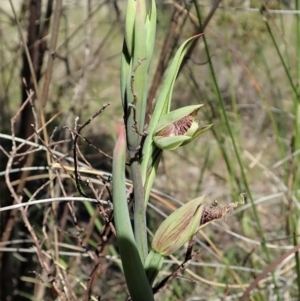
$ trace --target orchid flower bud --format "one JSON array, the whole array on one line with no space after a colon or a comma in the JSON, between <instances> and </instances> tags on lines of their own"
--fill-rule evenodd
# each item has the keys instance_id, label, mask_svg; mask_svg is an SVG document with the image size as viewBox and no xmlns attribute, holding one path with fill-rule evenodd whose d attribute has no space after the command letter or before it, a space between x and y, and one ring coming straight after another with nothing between
<instances>
[{"instance_id":1,"label":"orchid flower bud","mask_svg":"<svg viewBox=\"0 0 300 301\"><path fill-rule=\"evenodd\" d=\"M156 252L164 256L168 256L174 252L182 246L197 232L202 215L203 210L204 196L202 196L188 202L178 209L174 211L171 215L166 218L157 230L153 238L152 245L152 249Z\"/></svg>"},{"instance_id":2,"label":"orchid flower bud","mask_svg":"<svg viewBox=\"0 0 300 301\"><path fill-rule=\"evenodd\" d=\"M164 150L171 150L175 149L192 141L209 129L213 125L208 125L203 127L199 127L198 122L194 120L198 110L204 105L204 104L188 106L175 110L161 117L154 131L153 140L155 142L156 146Z\"/></svg>"},{"instance_id":3,"label":"orchid flower bud","mask_svg":"<svg viewBox=\"0 0 300 301\"><path fill-rule=\"evenodd\" d=\"M218 202L214 201L210 204L206 204L204 201L204 196L199 197L188 202L168 216L155 233L152 243L152 250L163 256L168 256L177 250L192 238L193 235L208 224L215 220L222 219L232 212L234 208L240 204L244 204L244 194L241 194L241 202L234 202L226 205L218 204Z\"/></svg>"}]
</instances>

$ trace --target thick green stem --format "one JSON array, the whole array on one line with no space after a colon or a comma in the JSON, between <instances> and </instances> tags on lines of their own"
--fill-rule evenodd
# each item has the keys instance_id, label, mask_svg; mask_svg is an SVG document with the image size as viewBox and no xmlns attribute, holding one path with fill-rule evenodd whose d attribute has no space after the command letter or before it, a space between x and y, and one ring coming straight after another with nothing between
<instances>
[{"instance_id":1,"label":"thick green stem","mask_svg":"<svg viewBox=\"0 0 300 301\"><path fill-rule=\"evenodd\" d=\"M124 91L124 109L127 139L129 153L131 173L134 191L134 224L136 244L139 252L142 263L144 263L148 253L147 238L145 210L144 189L141 176L140 159L140 155L138 150L141 146L142 134L144 127L145 115L147 100L147 91L148 69L151 58L147 56L151 51L147 47L147 36L150 24L145 0L140 0L134 1L130 0L128 3L128 8L126 16L127 23L126 30L127 56L123 56L128 59L123 62L124 66L122 75L125 81L121 80ZM149 47L153 50L153 44ZM155 30L155 25L151 32Z\"/></svg>"},{"instance_id":2,"label":"thick green stem","mask_svg":"<svg viewBox=\"0 0 300 301\"><path fill-rule=\"evenodd\" d=\"M148 279L148 280L150 283L152 285L155 279L162 267L164 261L164 257L160 254L155 252L156 251L151 250L146 260L145 267L146 272Z\"/></svg>"},{"instance_id":3,"label":"thick green stem","mask_svg":"<svg viewBox=\"0 0 300 301\"><path fill-rule=\"evenodd\" d=\"M142 263L144 263L148 253L147 235L146 222L146 208L144 198L145 198L144 193L144 189L141 174L140 164L137 160L133 155L130 163L132 180L133 184L134 192L134 227L135 239Z\"/></svg>"}]
</instances>

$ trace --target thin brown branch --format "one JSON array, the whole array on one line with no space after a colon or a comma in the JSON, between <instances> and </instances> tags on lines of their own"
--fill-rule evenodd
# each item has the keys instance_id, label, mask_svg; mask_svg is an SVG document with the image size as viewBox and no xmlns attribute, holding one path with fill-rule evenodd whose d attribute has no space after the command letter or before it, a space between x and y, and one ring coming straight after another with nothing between
<instances>
[{"instance_id":1,"label":"thin brown branch","mask_svg":"<svg viewBox=\"0 0 300 301\"><path fill-rule=\"evenodd\" d=\"M84 192L81 187L79 182L80 178L78 171L78 161L76 148L77 146L78 135L75 135L73 143L73 150L74 166L74 170L76 186L78 191L82 196L87 197L88 197ZM75 129L79 135L82 129L83 130L87 125L91 123L91 121L99 115L104 111L106 107L110 105L109 103L105 104L104 104L102 108L99 110L82 125L78 126L78 129L77 126L77 121L75 121Z\"/></svg>"},{"instance_id":2,"label":"thin brown branch","mask_svg":"<svg viewBox=\"0 0 300 301\"><path fill-rule=\"evenodd\" d=\"M17 146L15 139L15 126L14 126L21 112L33 96L33 94L30 94L27 99L22 105L16 113L11 119L11 124L12 144L12 148L11 152L8 156L8 159L5 172L5 178L8 189L9 188L10 192L13 197L13 203L14 205L17 201L18 197L15 191L11 185L10 173L9 172L11 169L18 149ZM9 215L9 218L4 230L2 234L1 240L3 243L9 240L12 231L16 220L14 218L17 214L17 210L12 210ZM3 253L0 252L0 260L1 260ZM7 184L9 183L10 185Z\"/></svg>"}]
</instances>

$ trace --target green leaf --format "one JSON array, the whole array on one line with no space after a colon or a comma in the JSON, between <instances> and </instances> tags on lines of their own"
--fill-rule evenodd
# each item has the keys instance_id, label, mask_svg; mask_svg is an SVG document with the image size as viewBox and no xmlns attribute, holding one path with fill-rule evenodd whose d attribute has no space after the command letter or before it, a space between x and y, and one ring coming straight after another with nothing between
<instances>
[{"instance_id":1,"label":"green leaf","mask_svg":"<svg viewBox=\"0 0 300 301\"><path fill-rule=\"evenodd\" d=\"M120 79L121 93L122 103L125 117L127 114L128 102L126 90L128 85L130 85L131 71L132 73L131 59L128 53L126 42L124 40L123 47L121 61L121 72Z\"/></svg>"},{"instance_id":2,"label":"green leaf","mask_svg":"<svg viewBox=\"0 0 300 301\"><path fill-rule=\"evenodd\" d=\"M155 42L156 29L157 15L155 0L151 0L151 4L147 15L145 27L147 32L146 37L146 45L147 59L148 57L147 64L147 68L148 70L152 59Z\"/></svg>"},{"instance_id":3,"label":"green leaf","mask_svg":"<svg viewBox=\"0 0 300 301\"><path fill-rule=\"evenodd\" d=\"M184 142L189 142L191 139L191 137L182 135L180 136L174 136L168 137L158 136L154 136L154 138L153 138L155 143L160 149L165 150L173 150L177 148L182 145L183 145Z\"/></svg>"},{"instance_id":4,"label":"green leaf","mask_svg":"<svg viewBox=\"0 0 300 301\"><path fill-rule=\"evenodd\" d=\"M113 193L114 215L115 224L118 244L125 277L128 289L131 297L133 301L138 301L145 300L154 301L152 290L150 286L142 263L137 249L131 224L127 201L125 178L125 165L126 143L125 130L122 126L113 154Z\"/></svg>"},{"instance_id":5,"label":"green leaf","mask_svg":"<svg viewBox=\"0 0 300 301\"><path fill-rule=\"evenodd\" d=\"M149 134L153 132L158 123L161 116L170 112L171 99L174 85L180 66L188 48L193 41L202 35L196 35L185 41L178 50L170 66L167 71L166 76L163 82L162 87L157 100L148 130Z\"/></svg>"},{"instance_id":6,"label":"green leaf","mask_svg":"<svg viewBox=\"0 0 300 301\"><path fill-rule=\"evenodd\" d=\"M134 0L128 0L127 5L126 15L125 26L125 39L127 46L129 55L132 56L133 52L134 44L134 27L136 11L136 1Z\"/></svg>"},{"instance_id":7,"label":"green leaf","mask_svg":"<svg viewBox=\"0 0 300 301\"><path fill-rule=\"evenodd\" d=\"M191 114L195 111L199 110L203 105L204 104L200 104L198 105L192 105L183 107L170 112L171 113L166 114L161 116L154 131L154 134L158 132L167 126L181 119L186 116L190 115Z\"/></svg>"},{"instance_id":8,"label":"green leaf","mask_svg":"<svg viewBox=\"0 0 300 301\"><path fill-rule=\"evenodd\" d=\"M147 174L150 174L152 168L153 162L152 158L154 153L157 148L153 142L153 134L156 127L162 115L169 113L172 94L174 85L180 66L188 48L193 41L202 35L196 35L184 42L178 50L167 72L160 91L148 129L148 135L146 139L144 144L143 151L144 155L141 167L142 171L142 177L144 184L146 182ZM149 181L148 180L147 185L153 186L153 182ZM146 202L148 201L146 198Z\"/></svg>"},{"instance_id":9,"label":"green leaf","mask_svg":"<svg viewBox=\"0 0 300 301\"><path fill-rule=\"evenodd\" d=\"M158 167L162 154L162 150L159 148L155 146L155 152L154 152L152 157L153 163L152 167L150 170L148 175L147 176L147 180L144 186L145 186L145 201L146 205L149 198L153 184L154 180L156 176Z\"/></svg>"}]
</instances>

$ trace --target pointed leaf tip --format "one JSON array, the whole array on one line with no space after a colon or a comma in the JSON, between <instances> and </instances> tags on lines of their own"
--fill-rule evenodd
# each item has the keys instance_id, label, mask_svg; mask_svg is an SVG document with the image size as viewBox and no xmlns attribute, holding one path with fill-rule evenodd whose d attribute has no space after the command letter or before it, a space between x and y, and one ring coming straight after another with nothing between
<instances>
[{"instance_id":1,"label":"pointed leaf tip","mask_svg":"<svg viewBox=\"0 0 300 301\"><path fill-rule=\"evenodd\" d=\"M120 125L118 129L118 136L117 141L115 147L116 150L119 151L125 147L126 143L125 129L124 125Z\"/></svg>"}]
</instances>

